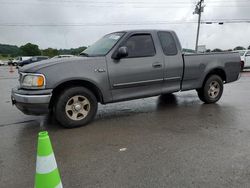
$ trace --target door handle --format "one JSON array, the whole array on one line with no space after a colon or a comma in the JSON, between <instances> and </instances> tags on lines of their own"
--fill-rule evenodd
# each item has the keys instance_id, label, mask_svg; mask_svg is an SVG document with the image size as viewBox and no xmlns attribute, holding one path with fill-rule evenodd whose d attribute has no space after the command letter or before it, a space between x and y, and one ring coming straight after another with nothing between
<instances>
[{"instance_id":1,"label":"door handle","mask_svg":"<svg viewBox=\"0 0 250 188\"><path fill-rule=\"evenodd\" d=\"M152 66L154 68L161 68L162 66L162 64L157 62L155 63L153 63Z\"/></svg>"},{"instance_id":2,"label":"door handle","mask_svg":"<svg viewBox=\"0 0 250 188\"><path fill-rule=\"evenodd\" d=\"M93 71L98 72L99 72L99 73L107 71L104 69L98 68Z\"/></svg>"}]
</instances>

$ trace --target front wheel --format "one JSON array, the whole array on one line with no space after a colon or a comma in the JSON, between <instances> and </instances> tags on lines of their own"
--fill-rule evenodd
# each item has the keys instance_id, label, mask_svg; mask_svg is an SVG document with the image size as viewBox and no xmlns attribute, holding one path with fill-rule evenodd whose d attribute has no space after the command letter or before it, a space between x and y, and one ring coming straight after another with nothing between
<instances>
[{"instance_id":1,"label":"front wheel","mask_svg":"<svg viewBox=\"0 0 250 188\"><path fill-rule=\"evenodd\" d=\"M214 103L218 101L221 97L223 92L223 83L222 78L216 75L211 75L205 82L203 88L197 90L198 95L201 101L208 104L210 103Z\"/></svg>"},{"instance_id":2,"label":"front wheel","mask_svg":"<svg viewBox=\"0 0 250 188\"><path fill-rule=\"evenodd\" d=\"M87 89L83 87L72 87L63 91L61 95L59 97L55 105L55 115L57 120L63 127L70 128L79 127L87 124L92 120L93 120L96 114L98 105L97 100L95 96L92 92Z\"/></svg>"}]
</instances>

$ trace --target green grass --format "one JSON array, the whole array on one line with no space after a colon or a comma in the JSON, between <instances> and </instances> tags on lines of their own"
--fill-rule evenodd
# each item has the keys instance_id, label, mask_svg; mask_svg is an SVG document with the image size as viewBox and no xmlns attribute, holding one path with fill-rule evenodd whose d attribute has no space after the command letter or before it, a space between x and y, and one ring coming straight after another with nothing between
<instances>
[{"instance_id":1,"label":"green grass","mask_svg":"<svg viewBox=\"0 0 250 188\"><path fill-rule=\"evenodd\" d=\"M0 60L4 61L10 59L12 57L4 57L0 55Z\"/></svg>"}]
</instances>

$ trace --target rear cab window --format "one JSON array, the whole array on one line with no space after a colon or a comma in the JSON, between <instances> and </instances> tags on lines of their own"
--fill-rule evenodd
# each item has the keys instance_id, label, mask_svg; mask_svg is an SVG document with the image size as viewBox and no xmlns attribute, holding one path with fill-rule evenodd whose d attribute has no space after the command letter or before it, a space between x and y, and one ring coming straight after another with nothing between
<instances>
[{"instance_id":1,"label":"rear cab window","mask_svg":"<svg viewBox=\"0 0 250 188\"><path fill-rule=\"evenodd\" d=\"M171 33L169 32L164 31L160 31L159 33L158 31L158 35L161 45L162 49L164 54L168 56L173 55L177 55L178 51L177 48L176 43Z\"/></svg>"}]
</instances>

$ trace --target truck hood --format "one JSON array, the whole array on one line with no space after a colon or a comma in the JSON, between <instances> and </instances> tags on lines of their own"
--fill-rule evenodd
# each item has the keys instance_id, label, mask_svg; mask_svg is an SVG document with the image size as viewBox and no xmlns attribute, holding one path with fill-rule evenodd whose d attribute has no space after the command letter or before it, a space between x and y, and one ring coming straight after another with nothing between
<instances>
[{"instance_id":1,"label":"truck hood","mask_svg":"<svg viewBox=\"0 0 250 188\"><path fill-rule=\"evenodd\" d=\"M98 58L99 59L101 58L99 57L89 57L75 56L77 57L63 58L58 58L45 60L29 64L24 66L19 69L20 72L24 72L31 73L39 72L40 69L46 68L52 66L56 66L58 64L67 63L71 62L70 63L78 62L80 61L84 63L85 62L91 61ZM102 58L104 58L103 56Z\"/></svg>"}]
</instances>

